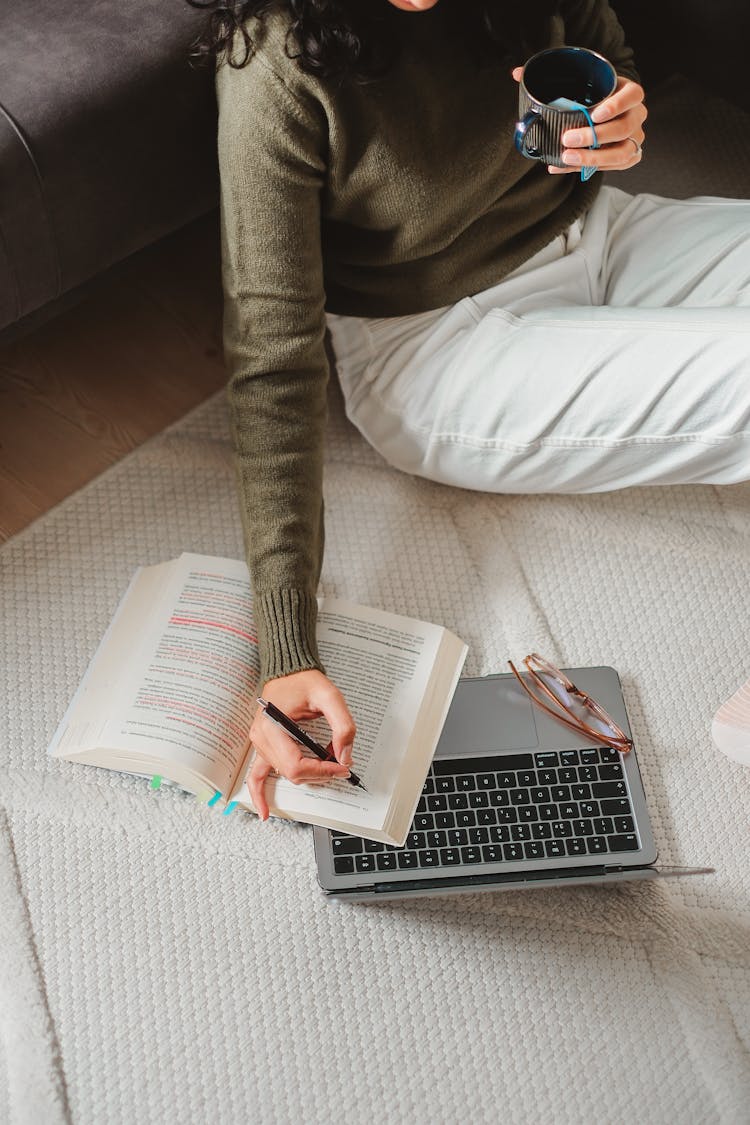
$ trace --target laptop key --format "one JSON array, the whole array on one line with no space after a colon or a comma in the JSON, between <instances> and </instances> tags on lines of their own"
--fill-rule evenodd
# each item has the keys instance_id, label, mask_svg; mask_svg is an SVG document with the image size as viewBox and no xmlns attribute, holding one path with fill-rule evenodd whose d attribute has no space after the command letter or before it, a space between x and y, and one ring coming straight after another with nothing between
<instances>
[{"instance_id":1,"label":"laptop key","mask_svg":"<svg viewBox=\"0 0 750 1125\"><path fill-rule=\"evenodd\" d=\"M489 830L484 827L477 827L468 830L468 839L470 845L483 845L489 843Z\"/></svg>"},{"instance_id":2,"label":"laptop key","mask_svg":"<svg viewBox=\"0 0 750 1125\"><path fill-rule=\"evenodd\" d=\"M621 816L617 817L614 817L614 824L615 832L624 834L628 834L634 832L634 821L632 817L628 816Z\"/></svg>"},{"instance_id":3,"label":"laptop key","mask_svg":"<svg viewBox=\"0 0 750 1125\"><path fill-rule=\"evenodd\" d=\"M578 806L577 803L560 804L560 817L568 820L572 820L577 818L579 814Z\"/></svg>"},{"instance_id":4,"label":"laptop key","mask_svg":"<svg viewBox=\"0 0 750 1125\"><path fill-rule=\"evenodd\" d=\"M425 781L423 787L422 794L425 795L433 794L435 791L435 780L432 776L428 776Z\"/></svg>"},{"instance_id":5,"label":"laptop key","mask_svg":"<svg viewBox=\"0 0 750 1125\"><path fill-rule=\"evenodd\" d=\"M456 778L456 786L459 791L473 791L475 788L475 783L473 775L462 775Z\"/></svg>"},{"instance_id":6,"label":"laptop key","mask_svg":"<svg viewBox=\"0 0 750 1125\"><path fill-rule=\"evenodd\" d=\"M531 800L528 788L517 788L515 789L511 789L509 794L511 803L513 805L528 804Z\"/></svg>"},{"instance_id":7,"label":"laptop key","mask_svg":"<svg viewBox=\"0 0 750 1125\"><path fill-rule=\"evenodd\" d=\"M537 780L540 785L548 786L556 784L557 780L557 771L553 769L538 770Z\"/></svg>"},{"instance_id":8,"label":"laptop key","mask_svg":"<svg viewBox=\"0 0 750 1125\"><path fill-rule=\"evenodd\" d=\"M411 831L407 836L405 846L410 849L415 850L425 847L425 834L421 832Z\"/></svg>"},{"instance_id":9,"label":"laptop key","mask_svg":"<svg viewBox=\"0 0 750 1125\"><path fill-rule=\"evenodd\" d=\"M591 819L575 819L573 822L573 829L577 837L584 836L588 836L593 834L593 823Z\"/></svg>"},{"instance_id":10,"label":"laptop key","mask_svg":"<svg viewBox=\"0 0 750 1125\"><path fill-rule=\"evenodd\" d=\"M448 807L452 810L468 809L469 805L469 801L467 793L453 793L448 798Z\"/></svg>"},{"instance_id":11,"label":"laptop key","mask_svg":"<svg viewBox=\"0 0 750 1125\"><path fill-rule=\"evenodd\" d=\"M550 803L550 788L545 786L543 787L532 788L530 792L532 802L538 805Z\"/></svg>"},{"instance_id":12,"label":"laptop key","mask_svg":"<svg viewBox=\"0 0 750 1125\"><path fill-rule=\"evenodd\" d=\"M413 851L402 851L398 853L398 865L400 869L412 869L418 867L418 853Z\"/></svg>"},{"instance_id":13,"label":"laptop key","mask_svg":"<svg viewBox=\"0 0 750 1125\"><path fill-rule=\"evenodd\" d=\"M596 768L593 766L585 766L579 767L578 774L578 782L589 783L598 781Z\"/></svg>"},{"instance_id":14,"label":"laptop key","mask_svg":"<svg viewBox=\"0 0 750 1125\"><path fill-rule=\"evenodd\" d=\"M510 861L523 859L523 845L519 843L510 843L503 846L503 852L505 860Z\"/></svg>"},{"instance_id":15,"label":"laptop key","mask_svg":"<svg viewBox=\"0 0 750 1125\"><path fill-rule=\"evenodd\" d=\"M363 844L360 838L348 836L339 836L332 839L331 843L334 856L356 854L361 852Z\"/></svg>"},{"instance_id":16,"label":"laptop key","mask_svg":"<svg viewBox=\"0 0 750 1125\"><path fill-rule=\"evenodd\" d=\"M535 840L546 840L552 838L552 829L549 823L544 822L542 823L534 824L532 828L532 835Z\"/></svg>"},{"instance_id":17,"label":"laptop key","mask_svg":"<svg viewBox=\"0 0 750 1125\"><path fill-rule=\"evenodd\" d=\"M438 793L452 793L455 789L455 783L453 778L449 776L440 776L435 779L435 791Z\"/></svg>"},{"instance_id":18,"label":"laptop key","mask_svg":"<svg viewBox=\"0 0 750 1125\"><path fill-rule=\"evenodd\" d=\"M510 789L516 787L516 782L515 773L511 772L499 772L497 775L497 783L499 788L505 788Z\"/></svg>"},{"instance_id":19,"label":"laptop key","mask_svg":"<svg viewBox=\"0 0 750 1125\"><path fill-rule=\"evenodd\" d=\"M490 794L490 804L494 807L504 807L510 805L510 799L506 790L499 790Z\"/></svg>"},{"instance_id":20,"label":"laptop key","mask_svg":"<svg viewBox=\"0 0 750 1125\"><path fill-rule=\"evenodd\" d=\"M614 824L612 818L606 817L594 818L594 828L596 833L600 835L610 835L614 833Z\"/></svg>"},{"instance_id":21,"label":"laptop key","mask_svg":"<svg viewBox=\"0 0 750 1125\"><path fill-rule=\"evenodd\" d=\"M378 870L395 870L397 867L397 857L395 853L381 853L376 856L376 865Z\"/></svg>"},{"instance_id":22,"label":"laptop key","mask_svg":"<svg viewBox=\"0 0 750 1125\"><path fill-rule=\"evenodd\" d=\"M572 837L573 833L572 827L567 821L558 821L551 824L553 837L558 838L563 838Z\"/></svg>"},{"instance_id":23,"label":"laptop key","mask_svg":"<svg viewBox=\"0 0 750 1125\"><path fill-rule=\"evenodd\" d=\"M607 851L607 843L604 837L600 836L592 836L587 839L587 846L589 854L599 854Z\"/></svg>"},{"instance_id":24,"label":"laptop key","mask_svg":"<svg viewBox=\"0 0 750 1125\"><path fill-rule=\"evenodd\" d=\"M470 808L475 809L484 808L489 806L489 796L487 792L480 791L469 794L469 804Z\"/></svg>"},{"instance_id":25,"label":"laptop key","mask_svg":"<svg viewBox=\"0 0 750 1125\"><path fill-rule=\"evenodd\" d=\"M471 810L466 811L459 811L455 813L456 823L459 828L468 827L476 825L476 813Z\"/></svg>"},{"instance_id":26,"label":"laptop key","mask_svg":"<svg viewBox=\"0 0 750 1125\"><path fill-rule=\"evenodd\" d=\"M530 826L525 824L512 825L510 831L512 841L530 841L532 838L532 832Z\"/></svg>"},{"instance_id":27,"label":"laptop key","mask_svg":"<svg viewBox=\"0 0 750 1125\"><path fill-rule=\"evenodd\" d=\"M489 845L482 848L482 857L485 862L499 862L503 860L502 850L500 846L494 845Z\"/></svg>"},{"instance_id":28,"label":"laptop key","mask_svg":"<svg viewBox=\"0 0 750 1125\"><path fill-rule=\"evenodd\" d=\"M592 817L600 815L600 807L599 802L589 801L582 801L579 806L581 815L585 817Z\"/></svg>"},{"instance_id":29,"label":"laptop key","mask_svg":"<svg viewBox=\"0 0 750 1125\"><path fill-rule=\"evenodd\" d=\"M447 798L445 794L435 794L427 797L427 810L434 812L441 812L446 811L448 807L447 802Z\"/></svg>"},{"instance_id":30,"label":"laptop key","mask_svg":"<svg viewBox=\"0 0 750 1125\"><path fill-rule=\"evenodd\" d=\"M635 834L622 834L618 835L610 836L607 842L611 851L615 852L634 851L638 850L639 845Z\"/></svg>"},{"instance_id":31,"label":"laptop key","mask_svg":"<svg viewBox=\"0 0 750 1125\"><path fill-rule=\"evenodd\" d=\"M354 858L350 855L345 855L343 856L338 856L334 858L334 870L336 874L350 874L354 872Z\"/></svg>"},{"instance_id":32,"label":"laptop key","mask_svg":"<svg viewBox=\"0 0 750 1125\"><path fill-rule=\"evenodd\" d=\"M580 751L580 761L582 765L593 765L599 763L599 753L597 749L584 749Z\"/></svg>"},{"instance_id":33,"label":"laptop key","mask_svg":"<svg viewBox=\"0 0 750 1125\"><path fill-rule=\"evenodd\" d=\"M536 783L536 774L532 771L518 771L516 777L517 785L525 787L535 785Z\"/></svg>"},{"instance_id":34,"label":"laptop key","mask_svg":"<svg viewBox=\"0 0 750 1125\"><path fill-rule=\"evenodd\" d=\"M559 762L559 757L557 752L539 752L534 755L535 764L537 769L557 766Z\"/></svg>"},{"instance_id":35,"label":"laptop key","mask_svg":"<svg viewBox=\"0 0 750 1125\"><path fill-rule=\"evenodd\" d=\"M430 849L438 848L446 846L448 842L447 831L434 830L426 834L424 842L421 845L422 849L426 846ZM420 850L415 848L411 850Z\"/></svg>"},{"instance_id":36,"label":"laptop key","mask_svg":"<svg viewBox=\"0 0 750 1125\"><path fill-rule=\"evenodd\" d=\"M625 798L612 799L601 801L601 811L602 815L630 815L631 810L629 801Z\"/></svg>"},{"instance_id":37,"label":"laptop key","mask_svg":"<svg viewBox=\"0 0 750 1125\"><path fill-rule=\"evenodd\" d=\"M466 829L455 829L447 831L447 844L451 847L459 847L468 844L468 837Z\"/></svg>"},{"instance_id":38,"label":"laptop key","mask_svg":"<svg viewBox=\"0 0 750 1125\"><path fill-rule=\"evenodd\" d=\"M575 750L560 751L560 761L562 766L575 766L579 764L579 752Z\"/></svg>"},{"instance_id":39,"label":"laptop key","mask_svg":"<svg viewBox=\"0 0 750 1125\"><path fill-rule=\"evenodd\" d=\"M585 855L587 850L586 847L586 840L579 838L574 838L566 840L566 849L569 856Z\"/></svg>"},{"instance_id":40,"label":"laptop key","mask_svg":"<svg viewBox=\"0 0 750 1125\"><path fill-rule=\"evenodd\" d=\"M605 798L626 797L627 791L624 781L599 782L592 783L592 793L594 797L600 799Z\"/></svg>"},{"instance_id":41,"label":"laptop key","mask_svg":"<svg viewBox=\"0 0 750 1125\"><path fill-rule=\"evenodd\" d=\"M578 780L577 770L574 768L560 768L558 771L558 781L563 784L567 784L575 782Z\"/></svg>"},{"instance_id":42,"label":"laptop key","mask_svg":"<svg viewBox=\"0 0 750 1125\"><path fill-rule=\"evenodd\" d=\"M599 752L600 762L617 762L620 760L618 751L611 747L600 747Z\"/></svg>"},{"instance_id":43,"label":"laptop key","mask_svg":"<svg viewBox=\"0 0 750 1125\"><path fill-rule=\"evenodd\" d=\"M376 866L376 856L371 854L364 854L356 857L355 860L356 870L359 872L367 872L374 871Z\"/></svg>"},{"instance_id":44,"label":"laptop key","mask_svg":"<svg viewBox=\"0 0 750 1125\"><path fill-rule=\"evenodd\" d=\"M572 799L578 801L591 799L591 789L589 784L579 784L571 786L571 793Z\"/></svg>"},{"instance_id":45,"label":"laptop key","mask_svg":"<svg viewBox=\"0 0 750 1125\"><path fill-rule=\"evenodd\" d=\"M476 782L478 790L495 790L497 783L495 773L476 774Z\"/></svg>"},{"instance_id":46,"label":"laptop key","mask_svg":"<svg viewBox=\"0 0 750 1125\"><path fill-rule=\"evenodd\" d=\"M599 776L600 780L605 781L618 779L623 777L623 770L620 763L613 763L609 764L604 764L599 766Z\"/></svg>"},{"instance_id":47,"label":"laptop key","mask_svg":"<svg viewBox=\"0 0 750 1125\"><path fill-rule=\"evenodd\" d=\"M370 853L380 852L384 850L385 846L382 842L370 840L365 840L364 847L365 852Z\"/></svg>"},{"instance_id":48,"label":"laptop key","mask_svg":"<svg viewBox=\"0 0 750 1125\"><path fill-rule=\"evenodd\" d=\"M515 808L509 807L511 808L498 808L496 812L498 823L516 823L518 819L518 815Z\"/></svg>"},{"instance_id":49,"label":"laptop key","mask_svg":"<svg viewBox=\"0 0 750 1125\"><path fill-rule=\"evenodd\" d=\"M468 864L480 863L482 858L480 848L476 847L466 847L461 849L461 858L463 863Z\"/></svg>"},{"instance_id":50,"label":"laptop key","mask_svg":"<svg viewBox=\"0 0 750 1125\"><path fill-rule=\"evenodd\" d=\"M545 843L545 849L547 857L554 858L565 856L565 848L563 840L550 840Z\"/></svg>"},{"instance_id":51,"label":"laptop key","mask_svg":"<svg viewBox=\"0 0 750 1125\"><path fill-rule=\"evenodd\" d=\"M510 828L505 825L490 828L490 838L494 844L505 843L510 842Z\"/></svg>"},{"instance_id":52,"label":"laptop key","mask_svg":"<svg viewBox=\"0 0 750 1125\"><path fill-rule=\"evenodd\" d=\"M423 831L434 828L434 819L432 813L418 813L414 818L413 823L414 830Z\"/></svg>"},{"instance_id":53,"label":"laptop key","mask_svg":"<svg viewBox=\"0 0 750 1125\"><path fill-rule=\"evenodd\" d=\"M431 849L418 852L419 866L425 868L438 866L440 862L439 850Z\"/></svg>"},{"instance_id":54,"label":"laptop key","mask_svg":"<svg viewBox=\"0 0 750 1125\"><path fill-rule=\"evenodd\" d=\"M492 807L487 809L482 809L477 811L477 824L487 826L496 824L497 820L496 811Z\"/></svg>"},{"instance_id":55,"label":"laptop key","mask_svg":"<svg viewBox=\"0 0 750 1125\"><path fill-rule=\"evenodd\" d=\"M540 820L549 821L558 819L559 813L558 808L556 804L551 804L547 805L540 805L538 808L538 815Z\"/></svg>"},{"instance_id":56,"label":"laptop key","mask_svg":"<svg viewBox=\"0 0 750 1125\"><path fill-rule=\"evenodd\" d=\"M460 864L461 858L459 850L455 848L449 848L440 850L440 856L441 864L446 866Z\"/></svg>"},{"instance_id":57,"label":"laptop key","mask_svg":"<svg viewBox=\"0 0 750 1125\"><path fill-rule=\"evenodd\" d=\"M544 844L540 841L532 841L524 844L524 853L526 859L540 859L545 857Z\"/></svg>"},{"instance_id":58,"label":"laptop key","mask_svg":"<svg viewBox=\"0 0 750 1125\"><path fill-rule=\"evenodd\" d=\"M437 829L447 829L455 826L455 815L451 812L435 813L435 824Z\"/></svg>"},{"instance_id":59,"label":"laptop key","mask_svg":"<svg viewBox=\"0 0 750 1125\"><path fill-rule=\"evenodd\" d=\"M517 807L518 818L520 822L535 822L538 818L535 806L533 805L522 805Z\"/></svg>"},{"instance_id":60,"label":"laptop key","mask_svg":"<svg viewBox=\"0 0 750 1125\"><path fill-rule=\"evenodd\" d=\"M568 802L571 798L571 790L569 785L560 785L551 787L551 798L553 802Z\"/></svg>"}]
</instances>

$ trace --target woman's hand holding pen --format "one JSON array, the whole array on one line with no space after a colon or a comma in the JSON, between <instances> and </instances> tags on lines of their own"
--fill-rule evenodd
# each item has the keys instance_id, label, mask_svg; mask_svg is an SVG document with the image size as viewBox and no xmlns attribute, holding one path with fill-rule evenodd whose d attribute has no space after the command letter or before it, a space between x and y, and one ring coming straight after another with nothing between
<instances>
[{"instance_id":1,"label":"woman's hand holding pen","mask_svg":"<svg viewBox=\"0 0 750 1125\"><path fill-rule=\"evenodd\" d=\"M332 730L331 749L337 761L325 762L304 755L299 744L259 709L251 726L251 740L257 753L248 778L248 786L253 803L261 819L267 819L269 811L264 792L265 781L273 769L295 784L348 777L356 728L342 695L332 682L319 670L306 670L268 681L259 694L295 721L324 717Z\"/></svg>"}]
</instances>

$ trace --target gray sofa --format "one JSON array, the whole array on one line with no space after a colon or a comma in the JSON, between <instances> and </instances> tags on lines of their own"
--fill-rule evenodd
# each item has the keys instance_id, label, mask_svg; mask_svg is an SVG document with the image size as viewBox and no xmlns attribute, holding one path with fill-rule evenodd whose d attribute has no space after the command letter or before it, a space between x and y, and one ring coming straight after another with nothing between
<instances>
[{"instance_id":1,"label":"gray sofa","mask_svg":"<svg viewBox=\"0 0 750 1125\"><path fill-rule=\"evenodd\" d=\"M0 331L44 308L48 314L76 297L80 286L124 258L216 206L218 186L215 152L215 105L212 75L189 68L188 47L203 17L181 0L98 0L92 5L60 0L12 1L0 6Z\"/></svg>"},{"instance_id":2,"label":"gray sofa","mask_svg":"<svg viewBox=\"0 0 750 1125\"><path fill-rule=\"evenodd\" d=\"M85 295L88 283L116 263L217 206L218 180L215 152L215 106L212 71L190 68L187 51L204 17L182 0L98 0L93 4L75 4L67 0L17 1L0 7L0 338L24 331ZM711 89L733 100L747 98L741 54L748 39L748 12L743 0L723 0L709 7L698 0L612 0L637 54L647 88L652 88L648 157L642 169L616 182L632 191L647 188L667 194L707 193L749 194L750 171L725 144L727 132L734 133L733 150L750 154L750 118L729 102L706 100ZM706 86L676 89L663 80L675 69L689 73ZM666 116L658 112L660 97L665 98ZM698 145L695 132L703 129L704 140Z\"/></svg>"}]
</instances>

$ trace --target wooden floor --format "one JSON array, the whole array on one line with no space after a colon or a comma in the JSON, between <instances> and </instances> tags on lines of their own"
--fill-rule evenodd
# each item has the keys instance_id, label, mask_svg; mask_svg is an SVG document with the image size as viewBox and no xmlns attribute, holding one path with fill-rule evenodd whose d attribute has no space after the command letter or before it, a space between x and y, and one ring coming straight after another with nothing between
<instances>
[{"instance_id":1,"label":"wooden floor","mask_svg":"<svg viewBox=\"0 0 750 1125\"><path fill-rule=\"evenodd\" d=\"M6 540L155 433L188 411L224 384L221 344L221 293L217 214L213 213L128 260L113 276L97 284L81 303L13 343L0 345L0 541Z\"/></svg>"}]
</instances>

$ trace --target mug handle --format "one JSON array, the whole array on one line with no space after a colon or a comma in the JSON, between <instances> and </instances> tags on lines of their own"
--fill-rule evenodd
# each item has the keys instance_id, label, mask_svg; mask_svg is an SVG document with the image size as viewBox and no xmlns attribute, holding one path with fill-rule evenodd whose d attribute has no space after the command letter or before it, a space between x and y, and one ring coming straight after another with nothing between
<instances>
[{"instance_id":1,"label":"mug handle","mask_svg":"<svg viewBox=\"0 0 750 1125\"><path fill-rule=\"evenodd\" d=\"M541 117L540 112L532 107L521 120L516 123L516 128L514 136L515 147L522 156L533 159L539 156L540 150L528 147L528 132Z\"/></svg>"}]
</instances>

